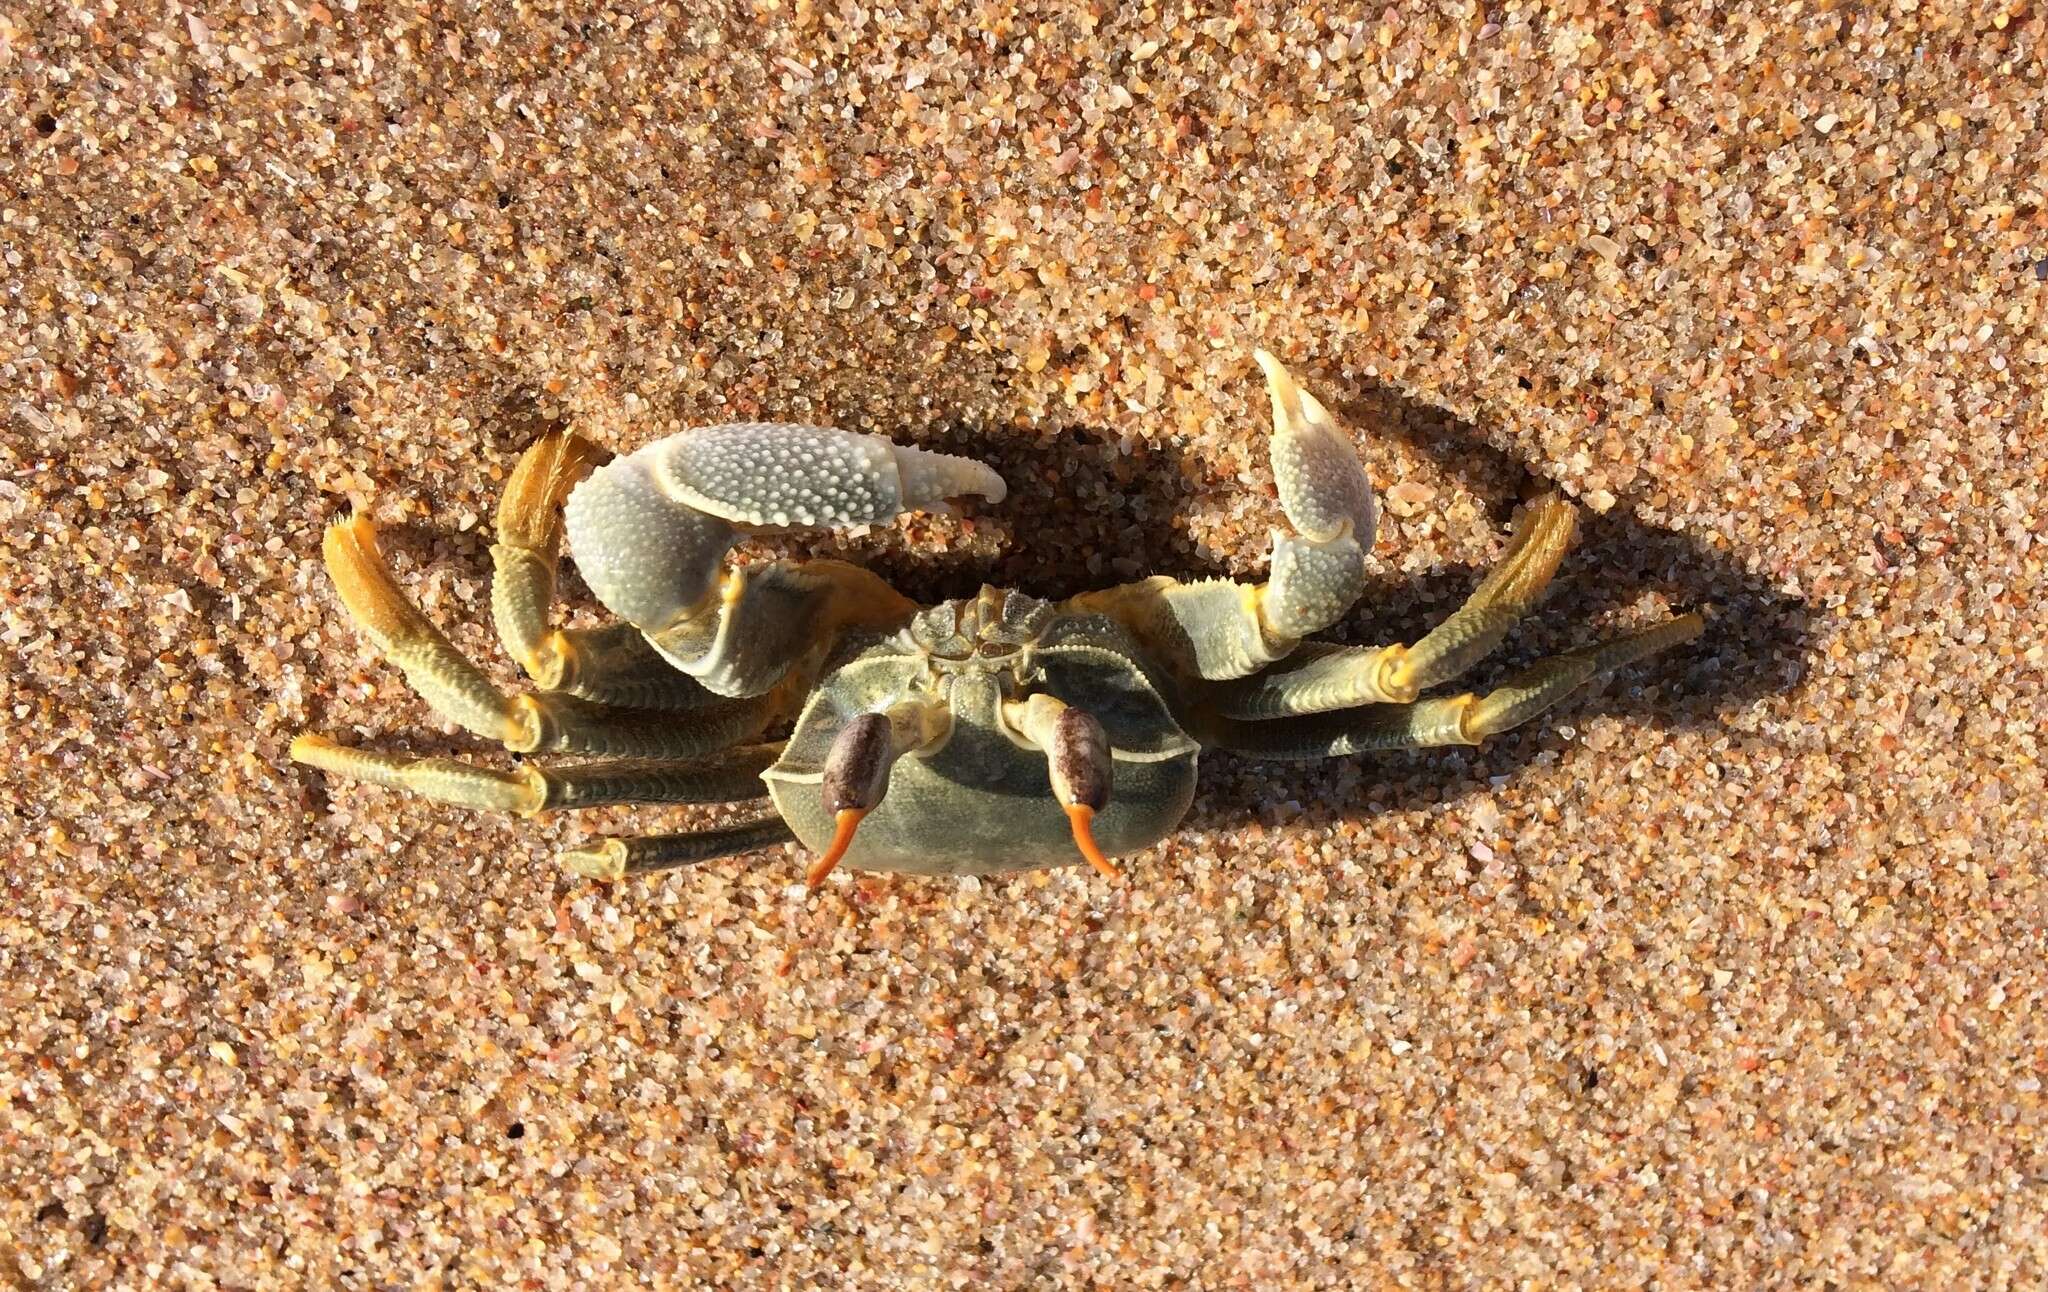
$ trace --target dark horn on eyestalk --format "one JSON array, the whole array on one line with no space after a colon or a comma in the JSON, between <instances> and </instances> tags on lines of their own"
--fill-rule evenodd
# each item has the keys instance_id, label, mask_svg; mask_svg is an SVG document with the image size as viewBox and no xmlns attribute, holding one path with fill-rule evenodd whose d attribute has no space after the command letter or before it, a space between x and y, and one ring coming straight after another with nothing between
<instances>
[{"instance_id":1,"label":"dark horn on eyestalk","mask_svg":"<svg viewBox=\"0 0 2048 1292\"><path fill-rule=\"evenodd\" d=\"M835 816L835 834L827 849L808 870L805 881L815 890L847 854L861 820L883 802L894 763L905 754L934 743L944 728L944 709L922 701L905 701L884 712L861 714L849 722L832 741L823 769L821 790L825 808Z\"/></svg>"},{"instance_id":2,"label":"dark horn on eyestalk","mask_svg":"<svg viewBox=\"0 0 2048 1292\"><path fill-rule=\"evenodd\" d=\"M1112 786L1113 766L1110 741L1101 723L1091 714L1046 694L1036 694L1021 702L1013 701L1005 705L1005 714L1013 728L1045 752L1053 794L1068 815L1076 847L1092 867L1108 878L1120 878L1120 873L1095 843L1092 826L1095 815L1107 807Z\"/></svg>"},{"instance_id":3,"label":"dark horn on eyestalk","mask_svg":"<svg viewBox=\"0 0 2048 1292\"><path fill-rule=\"evenodd\" d=\"M1049 768L1056 794L1064 805L1085 806L1092 811L1100 811L1108 805L1112 781L1112 765L1106 731L1093 714L1068 706L1055 720L1051 744L1048 750Z\"/></svg>"},{"instance_id":4,"label":"dark horn on eyestalk","mask_svg":"<svg viewBox=\"0 0 2048 1292\"><path fill-rule=\"evenodd\" d=\"M823 771L822 792L826 809L836 816L835 834L828 848L806 873L807 885L814 890L824 881L849 849L860 821L883 800L893 759L890 721L884 714L870 713L853 718L832 742Z\"/></svg>"},{"instance_id":5,"label":"dark horn on eyestalk","mask_svg":"<svg viewBox=\"0 0 2048 1292\"><path fill-rule=\"evenodd\" d=\"M1093 715L1070 706L1058 715L1048 750L1049 769L1055 795L1067 811L1077 847L1092 867L1110 878L1120 874L1093 839L1092 824L1095 815L1109 805L1113 768L1107 732Z\"/></svg>"}]
</instances>

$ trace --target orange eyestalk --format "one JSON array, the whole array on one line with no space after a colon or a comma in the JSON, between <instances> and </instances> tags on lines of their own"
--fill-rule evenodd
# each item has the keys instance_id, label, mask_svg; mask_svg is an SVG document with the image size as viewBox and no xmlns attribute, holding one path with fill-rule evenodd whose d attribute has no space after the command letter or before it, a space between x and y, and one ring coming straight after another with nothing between
<instances>
[{"instance_id":1,"label":"orange eyestalk","mask_svg":"<svg viewBox=\"0 0 2048 1292\"><path fill-rule=\"evenodd\" d=\"M1111 880L1121 879L1121 871L1103 854L1093 838L1092 825L1095 810L1083 804L1071 804L1066 807L1075 843L1084 858L1098 873Z\"/></svg>"},{"instance_id":2,"label":"orange eyestalk","mask_svg":"<svg viewBox=\"0 0 2048 1292\"><path fill-rule=\"evenodd\" d=\"M827 849L806 871L807 888L814 890L829 876L850 848L858 826L870 809L851 807L837 809L835 834Z\"/></svg>"},{"instance_id":3,"label":"orange eyestalk","mask_svg":"<svg viewBox=\"0 0 2048 1292\"><path fill-rule=\"evenodd\" d=\"M821 778L824 806L835 815L835 832L827 848L806 871L806 884L812 891L821 885L849 852L861 821L880 805L886 793L892 767L902 755L935 744L946 729L946 711L940 706L919 699L893 705L887 712L863 714L848 722L835 738L828 753Z\"/></svg>"},{"instance_id":4,"label":"orange eyestalk","mask_svg":"<svg viewBox=\"0 0 2048 1292\"><path fill-rule=\"evenodd\" d=\"M1040 693L1020 702L1006 702L1005 716L1015 730L1047 753L1049 777L1055 798L1067 813L1076 847L1090 866L1107 878L1120 879L1120 872L1101 850L1093 835L1093 820L1109 803L1113 766L1109 738L1099 721L1086 711L1068 706L1054 696Z\"/></svg>"}]
</instances>

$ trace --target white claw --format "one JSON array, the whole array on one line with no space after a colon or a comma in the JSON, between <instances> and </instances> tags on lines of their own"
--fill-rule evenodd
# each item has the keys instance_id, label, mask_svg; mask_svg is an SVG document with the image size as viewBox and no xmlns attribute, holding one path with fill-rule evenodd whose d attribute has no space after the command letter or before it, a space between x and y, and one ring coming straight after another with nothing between
<instances>
[{"instance_id":1,"label":"white claw","mask_svg":"<svg viewBox=\"0 0 2048 1292\"><path fill-rule=\"evenodd\" d=\"M652 460L645 449L598 468L571 492L564 509L565 530L577 567L593 593L609 610L644 630L658 629L702 603L711 592L725 554L739 536L734 526L721 519L677 504L664 487Z\"/></svg>"},{"instance_id":2,"label":"white claw","mask_svg":"<svg viewBox=\"0 0 2048 1292\"><path fill-rule=\"evenodd\" d=\"M907 509L928 508L950 499L973 495L994 503L1002 502L1007 493L1006 484L993 469L976 460L903 446L889 444L898 468L903 507Z\"/></svg>"},{"instance_id":3,"label":"white claw","mask_svg":"<svg viewBox=\"0 0 2048 1292\"><path fill-rule=\"evenodd\" d=\"M1286 641L1328 627L1345 613L1364 587L1364 554L1373 546L1376 511L1370 484L1350 442L1323 404L1299 387L1277 359L1261 349L1253 352L1266 376L1273 406L1274 428L1270 454L1283 511L1295 533L1273 535L1271 575L1258 604L1261 629Z\"/></svg>"},{"instance_id":4,"label":"white claw","mask_svg":"<svg viewBox=\"0 0 2048 1292\"><path fill-rule=\"evenodd\" d=\"M886 522L904 511L933 507L951 498L975 494L997 502L1007 494L1003 480L991 468L973 460L896 445L880 436L789 424L748 423L688 430L644 447L597 470L572 492L565 509L565 527L577 565L594 593L611 611L651 633L700 608L715 587L724 555L745 529L811 526L839 528Z\"/></svg>"},{"instance_id":5,"label":"white claw","mask_svg":"<svg viewBox=\"0 0 2048 1292\"><path fill-rule=\"evenodd\" d=\"M1282 507L1297 532L1314 543L1326 543L1343 537L1347 530L1364 549L1371 549L1377 515L1370 484L1351 444L1326 408L1311 394L1301 389L1277 358L1261 349L1253 352L1267 379L1274 414L1274 432L1270 453Z\"/></svg>"},{"instance_id":6,"label":"white claw","mask_svg":"<svg viewBox=\"0 0 2048 1292\"><path fill-rule=\"evenodd\" d=\"M897 445L882 437L828 428L759 423L695 429L640 450L654 459L663 486L676 500L696 510L740 525L837 527L885 522L902 512L972 493L999 501L1007 492L1000 476L980 462Z\"/></svg>"}]
</instances>

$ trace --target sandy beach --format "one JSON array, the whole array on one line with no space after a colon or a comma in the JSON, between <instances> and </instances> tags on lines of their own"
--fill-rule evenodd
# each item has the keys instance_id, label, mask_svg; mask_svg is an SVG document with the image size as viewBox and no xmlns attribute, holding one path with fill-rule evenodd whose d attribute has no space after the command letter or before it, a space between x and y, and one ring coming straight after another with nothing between
<instances>
[{"instance_id":1,"label":"sandy beach","mask_svg":"<svg viewBox=\"0 0 2048 1292\"><path fill-rule=\"evenodd\" d=\"M0 16L0 999L0 1282L26 1287L2037 1288L2048 1284L2042 608L2048 471L2048 15L2037 5L937 5L908 11L827 0L553 10L527 3L31 4ZM609 887L564 873L556 856L593 835L729 821L749 808L607 809L519 821L326 778L287 759L295 733L511 767L509 756L437 719L346 620L320 564L321 528L354 506L376 518L403 586L503 686L520 681L489 629L491 519L509 470L546 418L623 453L683 427L746 419L830 424L987 460L1011 486L1005 502L743 550L845 555L927 603L993 583L1058 597L1154 573L1259 579L1278 523L1256 346L1280 355L1355 439L1384 509L1366 596L1332 638L1410 642L1457 606L1503 549L1518 502L1558 489L1586 514L1552 594L1472 681L1664 616L1703 610L1707 634L1482 747L1290 764L1212 755L1182 830L1107 882L1084 865L976 882L843 873L807 896L795 847ZM566 622L599 621L573 576Z\"/></svg>"}]
</instances>

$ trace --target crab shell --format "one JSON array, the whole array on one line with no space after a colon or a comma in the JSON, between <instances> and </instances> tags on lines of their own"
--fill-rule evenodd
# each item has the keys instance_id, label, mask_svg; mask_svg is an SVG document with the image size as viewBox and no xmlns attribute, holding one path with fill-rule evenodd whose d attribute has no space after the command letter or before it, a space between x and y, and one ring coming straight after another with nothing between
<instances>
[{"instance_id":1,"label":"crab shell","mask_svg":"<svg viewBox=\"0 0 2048 1292\"><path fill-rule=\"evenodd\" d=\"M850 720L908 698L940 699L950 712L950 730L934 747L908 754L893 766L886 796L862 824L843 863L855 868L926 874L989 874L1079 862L1068 817L1052 793L1046 756L1003 722L1002 701L1041 691L1095 714L1115 737L1111 802L1094 820L1095 837L1105 854L1127 854L1149 846L1174 830L1192 801L1200 746L1179 727L1127 631L1104 616L1067 613L1015 591L986 588L973 600L943 603L918 614L903 631L859 644L817 686L779 760L763 774L776 808L806 846L822 852L834 835L834 819L819 791L831 743Z\"/></svg>"}]
</instances>

